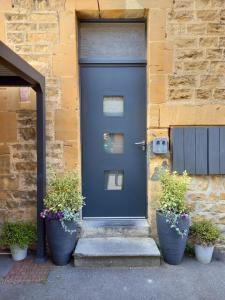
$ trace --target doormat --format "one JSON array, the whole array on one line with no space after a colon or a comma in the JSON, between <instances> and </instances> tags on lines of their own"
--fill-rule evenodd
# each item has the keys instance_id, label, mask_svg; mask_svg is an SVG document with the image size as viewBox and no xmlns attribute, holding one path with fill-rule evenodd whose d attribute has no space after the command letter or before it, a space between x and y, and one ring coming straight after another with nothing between
<instances>
[{"instance_id":1,"label":"doormat","mask_svg":"<svg viewBox=\"0 0 225 300\"><path fill-rule=\"evenodd\" d=\"M22 261L16 262L15 262L13 266L6 276L1 280L1 283L9 284L30 283L44 283L47 281L49 273L53 268L53 264L49 262L48 262L44 264L38 264L34 263L33 259L28 258L28 259Z\"/></svg>"}]
</instances>

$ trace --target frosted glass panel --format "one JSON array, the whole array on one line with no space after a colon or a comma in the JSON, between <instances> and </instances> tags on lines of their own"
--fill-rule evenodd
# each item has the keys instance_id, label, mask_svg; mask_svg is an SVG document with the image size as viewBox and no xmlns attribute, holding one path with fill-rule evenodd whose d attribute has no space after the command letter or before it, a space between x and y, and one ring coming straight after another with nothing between
<instances>
[{"instance_id":1,"label":"frosted glass panel","mask_svg":"<svg viewBox=\"0 0 225 300\"><path fill-rule=\"evenodd\" d=\"M123 171L106 171L104 172L105 180L105 190L122 190L123 188L123 179L124 175Z\"/></svg>"},{"instance_id":2,"label":"frosted glass panel","mask_svg":"<svg viewBox=\"0 0 225 300\"><path fill-rule=\"evenodd\" d=\"M80 25L80 58L102 58L100 59L109 58L138 58L145 59L146 55L145 28L145 23L89 23L81 22Z\"/></svg>"},{"instance_id":3,"label":"frosted glass panel","mask_svg":"<svg viewBox=\"0 0 225 300\"><path fill-rule=\"evenodd\" d=\"M124 112L124 98L120 96L105 96L103 99L103 112L105 116L118 117L119 117L123 116Z\"/></svg>"},{"instance_id":4,"label":"frosted glass panel","mask_svg":"<svg viewBox=\"0 0 225 300\"><path fill-rule=\"evenodd\" d=\"M103 140L104 138L104 149L106 153L113 154L119 154L123 153L124 149L124 135L121 133L104 133Z\"/></svg>"}]
</instances>

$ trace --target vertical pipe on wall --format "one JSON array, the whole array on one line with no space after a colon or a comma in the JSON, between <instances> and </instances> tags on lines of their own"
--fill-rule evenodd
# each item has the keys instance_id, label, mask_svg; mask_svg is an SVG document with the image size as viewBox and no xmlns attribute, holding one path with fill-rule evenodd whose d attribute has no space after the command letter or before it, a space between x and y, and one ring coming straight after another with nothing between
<instances>
[{"instance_id":1,"label":"vertical pipe on wall","mask_svg":"<svg viewBox=\"0 0 225 300\"><path fill-rule=\"evenodd\" d=\"M36 93L36 98L37 120L37 244L36 263L42 263L46 261L46 240L45 223L44 219L40 218L40 212L44 209L44 205L43 201L45 196L46 190L46 155L45 132L45 85L43 82L42 86L38 85L35 89Z\"/></svg>"}]
</instances>

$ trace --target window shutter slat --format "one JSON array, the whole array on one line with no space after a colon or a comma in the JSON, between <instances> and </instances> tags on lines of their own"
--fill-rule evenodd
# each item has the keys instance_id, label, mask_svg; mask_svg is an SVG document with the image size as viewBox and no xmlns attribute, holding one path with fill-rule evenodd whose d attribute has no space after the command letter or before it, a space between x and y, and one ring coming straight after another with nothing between
<instances>
[{"instance_id":1,"label":"window shutter slat","mask_svg":"<svg viewBox=\"0 0 225 300\"><path fill-rule=\"evenodd\" d=\"M225 127L220 127L220 172L221 174L225 174Z\"/></svg>"},{"instance_id":2,"label":"window shutter slat","mask_svg":"<svg viewBox=\"0 0 225 300\"><path fill-rule=\"evenodd\" d=\"M187 128L189 127L185 128L184 129L184 169L190 174L195 174L195 128L193 127Z\"/></svg>"},{"instance_id":3,"label":"window shutter slat","mask_svg":"<svg viewBox=\"0 0 225 300\"><path fill-rule=\"evenodd\" d=\"M208 161L209 167L209 174L220 174L220 159L219 135L219 127L209 127L208 130L208 139L209 163Z\"/></svg>"},{"instance_id":4,"label":"window shutter slat","mask_svg":"<svg viewBox=\"0 0 225 300\"><path fill-rule=\"evenodd\" d=\"M207 175L208 171L208 152L207 137L207 133L208 129L205 127L196 127L196 170L196 174L203 175Z\"/></svg>"},{"instance_id":5,"label":"window shutter slat","mask_svg":"<svg viewBox=\"0 0 225 300\"><path fill-rule=\"evenodd\" d=\"M173 170L179 172L177 173L182 173L184 169L184 141L183 128L173 128L172 131L173 149Z\"/></svg>"}]
</instances>

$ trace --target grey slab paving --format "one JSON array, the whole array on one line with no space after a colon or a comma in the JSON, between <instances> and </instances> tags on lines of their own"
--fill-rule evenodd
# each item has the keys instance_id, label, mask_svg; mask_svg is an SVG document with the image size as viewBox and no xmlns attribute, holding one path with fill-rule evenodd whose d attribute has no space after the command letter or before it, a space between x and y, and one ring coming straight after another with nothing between
<instances>
[{"instance_id":1,"label":"grey slab paving","mask_svg":"<svg viewBox=\"0 0 225 300\"><path fill-rule=\"evenodd\" d=\"M223 262L214 261L208 265L203 265L191 258L185 258L181 265L177 266L171 266L163 263L160 267L150 268L121 268L83 269L75 268L70 264L64 267L55 267L50 274L46 284L36 284L0 285L0 299L3 300L64 300L181 300L185 299L192 300L221 300L225 299L225 266Z\"/></svg>"},{"instance_id":2,"label":"grey slab paving","mask_svg":"<svg viewBox=\"0 0 225 300\"><path fill-rule=\"evenodd\" d=\"M145 256L160 256L160 253L156 245L156 244L152 238L133 238L125 237L127 238L115 237L111 237L107 238L80 238L77 244L74 254L78 256L101 256L105 257L114 256Z\"/></svg>"}]
</instances>

